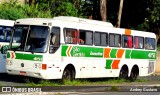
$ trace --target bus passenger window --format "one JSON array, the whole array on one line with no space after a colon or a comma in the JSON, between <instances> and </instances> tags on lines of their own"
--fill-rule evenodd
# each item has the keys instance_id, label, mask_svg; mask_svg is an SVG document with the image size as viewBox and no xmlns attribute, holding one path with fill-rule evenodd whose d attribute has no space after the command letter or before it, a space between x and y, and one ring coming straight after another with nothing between
<instances>
[{"instance_id":1,"label":"bus passenger window","mask_svg":"<svg viewBox=\"0 0 160 95\"><path fill-rule=\"evenodd\" d=\"M94 44L98 46L107 46L108 44L108 34L103 32L95 32L94 37Z\"/></svg>"},{"instance_id":2,"label":"bus passenger window","mask_svg":"<svg viewBox=\"0 0 160 95\"><path fill-rule=\"evenodd\" d=\"M122 38L123 45L121 45L125 48L132 48L133 44L132 46L133 41L133 37L131 36L123 35Z\"/></svg>"},{"instance_id":3,"label":"bus passenger window","mask_svg":"<svg viewBox=\"0 0 160 95\"><path fill-rule=\"evenodd\" d=\"M139 49L143 49L144 47L144 38L143 37L135 36L134 39L134 48Z\"/></svg>"},{"instance_id":4,"label":"bus passenger window","mask_svg":"<svg viewBox=\"0 0 160 95\"><path fill-rule=\"evenodd\" d=\"M92 45L93 43L93 32L88 30L79 30L79 44Z\"/></svg>"},{"instance_id":5,"label":"bus passenger window","mask_svg":"<svg viewBox=\"0 0 160 95\"><path fill-rule=\"evenodd\" d=\"M145 38L145 49L151 50L155 49L155 39L153 38Z\"/></svg>"},{"instance_id":6,"label":"bus passenger window","mask_svg":"<svg viewBox=\"0 0 160 95\"><path fill-rule=\"evenodd\" d=\"M114 47L120 47L121 45L121 35L120 34L116 34L110 33L109 36L109 46Z\"/></svg>"},{"instance_id":7,"label":"bus passenger window","mask_svg":"<svg viewBox=\"0 0 160 95\"><path fill-rule=\"evenodd\" d=\"M76 29L68 28L64 28L64 37L65 43L74 44L78 43L77 42L77 38L78 34L77 36L78 32Z\"/></svg>"}]
</instances>

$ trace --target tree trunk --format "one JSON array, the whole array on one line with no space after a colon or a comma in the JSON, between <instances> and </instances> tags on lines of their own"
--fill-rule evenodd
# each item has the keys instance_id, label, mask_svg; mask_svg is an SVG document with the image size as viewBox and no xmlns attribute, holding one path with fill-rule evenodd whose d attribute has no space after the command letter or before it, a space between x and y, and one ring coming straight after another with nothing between
<instances>
[{"instance_id":1,"label":"tree trunk","mask_svg":"<svg viewBox=\"0 0 160 95\"><path fill-rule=\"evenodd\" d=\"M35 4L35 0L31 0L31 5L34 5Z\"/></svg>"},{"instance_id":2,"label":"tree trunk","mask_svg":"<svg viewBox=\"0 0 160 95\"><path fill-rule=\"evenodd\" d=\"M123 0L120 0L119 10L118 15L117 27L120 27L121 19L122 12L123 6Z\"/></svg>"},{"instance_id":3,"label":"tree trunk","mask_svg":"<svg viewBox=\"0 0 160 95\"><path fill-rule=\"evenodd\" d=\"M156 44L158 44L158 41L160 32L160 28L158 28L155 33L156 35Z\"/></svg>"},{"instance_id":4,"label":"tree trunk","mask_svg":"<svg viewBox=\"0 0 160 95\"><path fill-rule=\"evenodd\" d=\"M105 0L100 0L100 12L102 21L106 21L107 17L106 15L107 11L106 9L107 1Z\"/></svg>"},{"instance_id":5,"label":"tree trunk","mask_svg":"<svg viewBox=\"0 0 160 95\"><path fill-rule=\"evenodd\" d=\"M35 4L35 0L25 0L27 4L28 3L30 5L34 5Z\"/></svg>"}]
</instances>

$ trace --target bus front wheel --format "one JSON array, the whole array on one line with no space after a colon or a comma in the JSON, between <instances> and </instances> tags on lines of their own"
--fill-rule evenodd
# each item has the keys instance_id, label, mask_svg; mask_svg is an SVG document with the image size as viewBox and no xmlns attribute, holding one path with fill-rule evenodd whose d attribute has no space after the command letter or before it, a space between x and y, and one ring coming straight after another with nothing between
<instances>
[{"instance_id":1,"label":"bus front wheel","mask_svg":"<svg viewBox=\"0 0 160 95\"><path fill-rule=\"evenodd\" d=\"M120 71L119 78L122 79L126 79L127 81L128 77L128 68L125 64L121 69Z\"/></svg>"},{"instance_id":2,"label":"bus front wheel","mask_svg":"<svg viewBox=\"0 0 160 95\"><path fill-rule=\"evenodd\" d=\"M71 70L70 72L70 70L66 68L63 73L62 78L63 82L65 80L72 80Z\"/></svg>"}]
</instances>

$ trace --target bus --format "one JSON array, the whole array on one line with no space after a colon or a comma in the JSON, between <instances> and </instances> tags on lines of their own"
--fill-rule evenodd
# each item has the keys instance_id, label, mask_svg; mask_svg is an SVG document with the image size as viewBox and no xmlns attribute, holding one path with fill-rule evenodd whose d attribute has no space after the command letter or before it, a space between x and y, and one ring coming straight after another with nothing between
<instances>
[{"instance_id":1,"label":"bus","mask_svg":"<svg viewBox=\"0 0 160 95\"><path fill-rule=\"evenodd\" d=\"M11 20L0 19L0 73L6 73L7 72L6 67L6 53L8 52L6 52L9 45L10 40L11 36L11 34L14 24L15 21Z\"/></svg>"},{"instance_id":2,"label":"bus","mask_svg":"<svg viewBox=\"0 0 160 95\"><path fill-rule=\"evenodd\" d=\"M65 16L59 16L51 19L45 18L30 18L20 19L16 20L12 37L9 48L7 52L7 62L6 66L8 74L16 75L25 76L43 79L67 79L71 80L81 78L95 78L118 77L132 80L136 80L137 76L148 76L154 73L155 69L156 57L156 43L155 39L156 37L154 33L114 27L110 22L106 22L75 17Z\"/></svg>"}]
</instances>

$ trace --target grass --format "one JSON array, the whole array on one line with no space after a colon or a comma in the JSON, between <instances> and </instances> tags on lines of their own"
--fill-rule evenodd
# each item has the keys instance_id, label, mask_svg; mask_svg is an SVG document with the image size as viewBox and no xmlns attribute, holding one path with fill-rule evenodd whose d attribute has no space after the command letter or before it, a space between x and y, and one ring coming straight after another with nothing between
<instances>
[{"instance_id":1,"label":"grass","mask_svg":"<svg viewBox=\"0 0 160 95\"><path fill-rule=\"evenodd\" d=\"M66 80L63 82L56 80L52 81L54 80L41 80L37 83L35 83L35 82L31 80L27 80L27 82L26 80L27 86L85 86L100 85L113 85L111 86L115 85L116 86L117 84L124 83L130 83L130 82L129 80L119 79L77 79L72 81ZM134 82L145 82L149 80L142 79L138 79Z\"/></svg>"}]
</instances>

